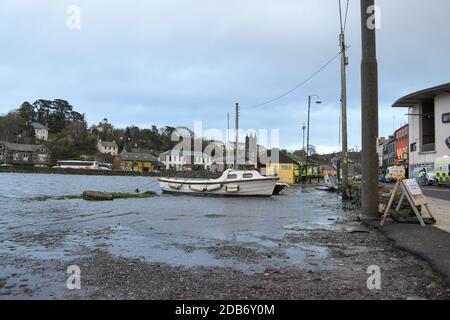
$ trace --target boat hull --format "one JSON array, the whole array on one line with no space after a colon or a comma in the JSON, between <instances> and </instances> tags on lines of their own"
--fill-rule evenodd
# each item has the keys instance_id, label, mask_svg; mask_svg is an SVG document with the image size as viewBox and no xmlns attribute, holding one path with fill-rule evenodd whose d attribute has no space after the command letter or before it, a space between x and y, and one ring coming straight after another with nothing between
<instances>
[{"instance_id":1,"label":"boat hull","mask_svg":"<svg viewBox=\"0 0 450 320\"><path fill-rule=\"evenodd\" d=\"M206 183L208 182L202 183L198 182L194 183L187 183L180 181L175 182L169 180L165 181L161 179L160 182L160 186L163 193L176 194L184 194L200 196L225 196L229 197L256 196L261 196L270 197L273 193L277 180L275 179L264 179L241 182L234 182L220 183L216 182ZM220 184L220 188L216 188L218 184ZM212 184L215 188L209 188Z\"/></svg>"}]
</instances>

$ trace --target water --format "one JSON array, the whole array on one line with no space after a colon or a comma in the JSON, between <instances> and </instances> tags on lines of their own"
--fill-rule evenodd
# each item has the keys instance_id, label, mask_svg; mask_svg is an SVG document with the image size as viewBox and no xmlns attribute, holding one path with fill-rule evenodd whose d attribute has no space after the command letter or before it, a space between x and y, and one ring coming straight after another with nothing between
<instances>
[{"instance_id":1,"label":"water","mask_svg":"<svg viewBox=\"0 0 450 320\"><path fill-rule=\"evenodd\" d=\"M307 256L325 257L328 251L318 246L302 247L280 245L280 241L286 233L296 232L289 226L330 226L343 215L337 208L340 200L336 195L309 188L291 188L286 195L268 198L226 198L161 195L157 179L149 177L119 177L31 174L1 174L0 175L0 257L23 257L28 259L69 261L85 253L87 249L101 248L115 255L140 258L153 262L160 262L189 267L199 265L237 268L250 272L255 272L274 264L304 264ZM111 202L89 202L81 200L42 200L49 196L77 195L86 190L114 192L133 192L137 188L141 191L157 191L160 195L156 198L115 200ZM232 255L220 256L211 248L218 245L231 247L239 245L257 253L277 251L283 254L257 263L250 263Z\"/></svg>"}]
</instances>

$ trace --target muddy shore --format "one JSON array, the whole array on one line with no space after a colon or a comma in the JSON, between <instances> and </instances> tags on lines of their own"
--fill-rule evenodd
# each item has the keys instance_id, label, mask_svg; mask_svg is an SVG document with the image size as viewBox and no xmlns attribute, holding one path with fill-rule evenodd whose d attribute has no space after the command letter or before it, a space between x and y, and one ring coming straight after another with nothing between
<instances>
[{"instance_id":1,"label":"muddy shore","mask_svg":"<svg viewBox=\"0 0 450 320\"><path fill-rule=\"evenodd\" d=\"M202 248L186 246L182 250L190 251L204 249L219 259L230 258L245 264L253 264L272 259L279 259L278 266L272 266L258 272L247 272L233 267L192 267L188 268L161 263L154 263L137 258L126 258L112 255L99 246L94 250L86 248L77 259L65 262L51 260L44 263L35 260L17 259L9 261L8 268L18 270L28 269L23 275L18 272L0 278L0 299L41 298L47 289L51 289L54 281L60 286L65 280L65 271L68 265L78 265L82 271L82 289L73 291L65 290L59 292L63 295L51 294L47 298L54 299L232 299L418 299L447 299L447 289L440 277L434 273L426 263L406 252L393 247L391 243L375 230L367 229L353 223L349 224L340 222L340 227L334 230L326 229L321 230L299 229L276 241L279 248L300 246L319 245L327 249L328 253L326 257L320 257L314 249L306 254L305 265L297 267L283 263L283 259L289 259L277 248L269 249L253 248L226 242L218 242L212 246L208 245ZM367 290L367 267L374 264L379 265L382 273L382 290ZM31 267L33 277L43 277L48 280L47 288L28 279L26 274ZM54 244L55 239L43 239L39 240Z\"/></svg>"},{"instance_id":2,"label":"muddy shore","mask_svg":"<svg viewBox=\"0 0 450 320\"><path fill-rule=\"evenodd\" d=\"M4 209L0 217L0 299L400 299L448 299L447 287L440 276L434 272L426 262L396 247L376 230L362 226L355 214L345 210L338 196L308 187L290 187L283 196L264 199L243 199L203 198L163 195L147 199L132 199L116 200L110 203L52 199L38 186L49 185L48 193L64 195L91 189L121 192L135 189L150 190L158 184L156 178L138 177L109 177L5 174L0 190L0 205ZM81 290L69 290L66 285L68 266L77 266L81 272ZM369 266L379 266L381 273L381 290L370 290L367 286Z\"/></svg>"}]
</instances>

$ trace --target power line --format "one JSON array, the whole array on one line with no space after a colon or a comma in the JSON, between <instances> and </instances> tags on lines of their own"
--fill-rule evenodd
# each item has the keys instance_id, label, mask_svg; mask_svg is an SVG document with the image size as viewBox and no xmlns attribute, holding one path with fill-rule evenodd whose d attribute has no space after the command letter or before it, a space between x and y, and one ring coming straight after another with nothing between
<instances>
[{"instance_id":1,"label":"power line","mask_svg":"<svg viewBox=\"0 0 450 320\"><path fill-rule=\"evenodd\" d=\"M269 100L265 102L261 103L251 106L245 107L241 107L241 109L248 109L261 107L269 104L279 100L287 96L301 87L307 83L313 78L317 75L333 62L334 60L340 56L341 52L341 51L338 53L315 72L300 83L290 90L275 98Z\"/></svg>"},{"instance_id":2,"label":"power line","mask_svg":"<svg viewBox=\"0 0 450 320\"><path fill-rule=\"evenodd\" d=\"M348 15L349 7L349 1L351 0L347 0L346 10L344 22L344 34L346 30L346 28Z\"/></svg>"}]
</instances>

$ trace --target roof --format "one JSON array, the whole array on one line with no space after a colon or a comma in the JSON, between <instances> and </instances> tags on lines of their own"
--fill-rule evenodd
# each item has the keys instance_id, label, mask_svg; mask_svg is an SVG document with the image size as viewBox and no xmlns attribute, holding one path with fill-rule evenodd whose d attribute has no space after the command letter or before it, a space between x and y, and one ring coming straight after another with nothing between
<instances>
[{"instance_id":1,"label":"roof","mask_svg":"<svg viewBox=\"0 0 450 320\"><path fill-rule=\"evenodd\" d=\"M35 152L39 150L39 149L43 147L45 148L44 145L28 144L21 144L5 142L0 142L0 144L4 144L9 149L14 151L29 152Z\"/></svg>"},{"instance_id":2,"label":"roof","mask_svg":"<svg viewBox=\"0 0 450 320\"><path fill-rule=\"evenodd\" d=\"M447 93L450 93L450 83L446 83L438 86L416 92L403 97L396 101L391 107L412 107L417 104L422 102L425 100L434 99L436 96Z\"/></svg>"},{"instance_id":3,"label":"roof","mask_svg":"<svg viewBox=\"0 0 450 320\"><path fill-rule=\"evenodd\" d=\"M113 147L117 148L118 147L116 143L115 142L111 142L99 140L99 143L105 147Z\"/></svg>"},{"instance_id":4,"label":"roof","mask_svg":"<svg viewBox=\"0 0 450 320\"><path fill-rule=\"evenodd\" d=\"M197 151L183 150L184 149L178 150L172 150L174 149L166 151L162 153L160 154L162 155L180 156L185 156L204 157L210 157L206 153Z\"/></svg>"},{"instance_id":5,"label":"roof","mask_svg":"<svg viewBox=\"0 0 450 320\"><path fill-rule=\"evenodd\" d=\"M47 130L49 129L45 126L39 123L35 122L34 122L30 124L34 129L43 129Z\"/></svg>"},{"instance_id":6,"label":"roof","mask_svg":"<svg viewBox=\"0 0 450 320\"><path fill-rule=\"evenodd\" d=\"M154 163L159 162L156 157L148 153L142 152L125 152L120 155L120 156L122 160L127 161L139 161L156 162Z\"/></svg>"},{"instance_id":7,"label":"roof","mask_svg":"<svg viewBox=\"0 0 450 320\"><path fill-rule=\"evenodd\" d=\"M285 153L276 149L272 149L274 150L268 150L267 152L267 156L270 157L272 156L272 151L278 151L279 154L278 159L278 163L289 163L300 164L302 160L293 155Z\"/></svg>"},{"instance_id":8,"label":"roof","mask_svg":"<svg viewBox=\"0 0 450 320\"><path fill-rule=\"evenodd\" d=\"M333 171L337 169L333 166L329 165L322 165L321 168L323 170Z\"/></svg>"}]
</instances>

